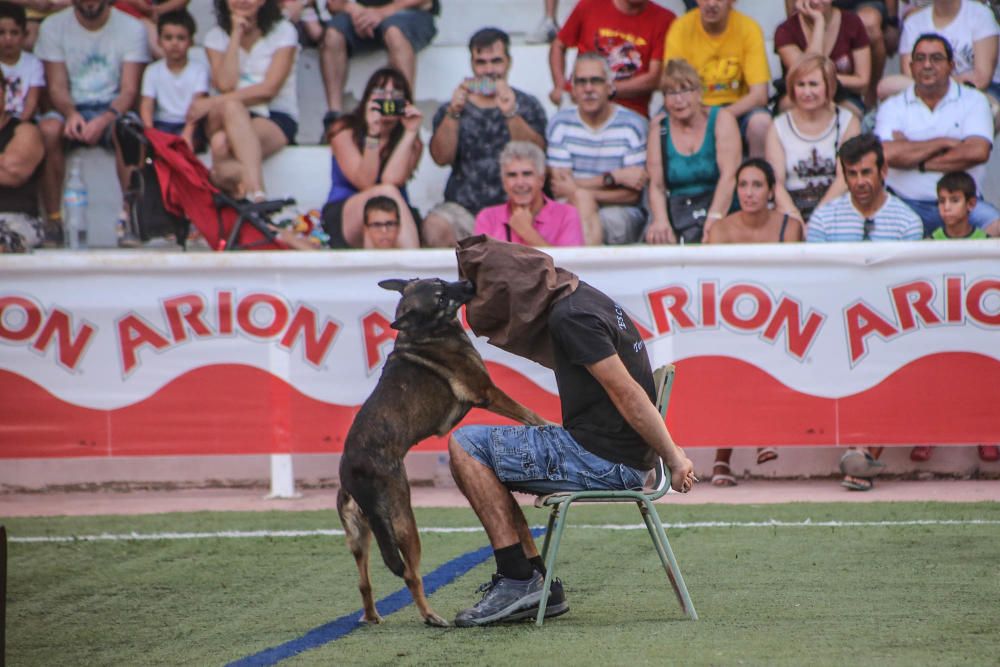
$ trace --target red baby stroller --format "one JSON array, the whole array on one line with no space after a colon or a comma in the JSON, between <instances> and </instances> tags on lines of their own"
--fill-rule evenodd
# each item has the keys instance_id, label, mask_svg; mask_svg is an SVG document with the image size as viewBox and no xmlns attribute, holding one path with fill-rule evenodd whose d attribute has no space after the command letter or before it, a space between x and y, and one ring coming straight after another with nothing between
<instances>
[{"instance_id":1,"label":"red baby stroller","mask_svg":"<svg viewBox=\"0 0 1000 667\"><path fill-rule=\"evenodd\" d=\"M213 250L262 249L285 249L275 239L268 216L296 202L290 199L274 200L255 203L236 200L220 191L210 182L208 170L194 154L181 137L145 127L134 113L122 115L116 124L116 135L125 164L130 168L129 186L125 195L129 213L127 235L144 243L152 238L174 235L179 245L184 249L192 223Z\"/></svg>"}]
</instances>

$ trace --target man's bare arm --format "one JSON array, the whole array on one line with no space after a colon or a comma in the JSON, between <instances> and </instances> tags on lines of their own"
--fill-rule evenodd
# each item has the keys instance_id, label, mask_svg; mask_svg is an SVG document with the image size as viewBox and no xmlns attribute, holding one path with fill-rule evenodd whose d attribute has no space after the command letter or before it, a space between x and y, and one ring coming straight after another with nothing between
<instances>
[{"instance_id":1,"label":"man's bare arm","mask_svg":"<svg viewBox=\"0 0 1000 667\"><path fill-rule=\"evenodd\" d=\"M991 143L982 137L970 137L963 140L957 145L941 154L926 160L924 164L925 169L937 172L963 171L987 162L991 152Z\"/></svg>"},{"instance_id":2,"label":"man's bare arm","mask_svg":"<svg viewBox=\"0 0 1000 667\"><path fill-rule=\"evenodd\" d=\"M690 490L695 480L693 466L680 447L676 445L666 427L660 414L638 382L631 376L618 355L613 355L586 367L589 371L605 390L618 410L629 424L662 459L670 470L671 485L676 491L686 492Z\"/></svg>"}]
</instances>

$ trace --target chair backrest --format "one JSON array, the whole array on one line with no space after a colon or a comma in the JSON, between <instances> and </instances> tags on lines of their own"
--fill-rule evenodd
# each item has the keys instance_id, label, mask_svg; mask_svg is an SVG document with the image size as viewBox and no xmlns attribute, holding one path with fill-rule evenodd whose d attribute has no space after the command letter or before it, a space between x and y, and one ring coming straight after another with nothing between
<instances>
[{"instance_id":1,"label":"chair backrest","mask_svg":"<svg viewBox=\"0 0 1000 667\"><path fill-rule=\"evenodd\" d=\"M665 419L669 403L675 372L675 365L667 364L655 369L653 374L656 396L656 405L661 417ZM663 495L670 489L670 479L662 458L658 457L654 471L654 478L651 488L657 498Z\"/></svg>"}]
</instances>

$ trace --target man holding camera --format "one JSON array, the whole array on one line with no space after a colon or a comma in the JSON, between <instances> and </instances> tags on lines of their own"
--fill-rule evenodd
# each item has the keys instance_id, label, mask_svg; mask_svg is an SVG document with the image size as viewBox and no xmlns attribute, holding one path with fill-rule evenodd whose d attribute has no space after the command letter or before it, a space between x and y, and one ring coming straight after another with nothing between
<instances>
[{"instance_id":1,"label":"man holding camera","mask_svg":"<svg viewBox=\"0 0 1000 667\"><path fill-rule=\"evenodd\" d=\"M473 35L469 43L473 77L458 84L450 101L439 108L433 120L434 131L429 146L431 156L438 165L451 165L452 169L445 188L445 202L432 210L422 224L423 246L452 247L458 240L472 234L475 216L482 208L502 203L505 199L498 159L503 148L512 140L529 141L544 149L546 120L544 109L536 98L509 85L506 79L511 64L509 35L497 28L484 28Z\"/></svg>"}]
</instances>

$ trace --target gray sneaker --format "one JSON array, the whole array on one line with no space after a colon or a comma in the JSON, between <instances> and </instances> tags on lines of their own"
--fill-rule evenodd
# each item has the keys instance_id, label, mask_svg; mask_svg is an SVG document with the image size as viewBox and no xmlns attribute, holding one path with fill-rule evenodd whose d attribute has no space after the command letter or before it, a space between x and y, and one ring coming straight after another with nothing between
<instances>
[{"instance_id":1,"label":"gray sneaker","mask_svg":"<svg viewBox=\"0 0 1000 667\"><path fill-rule=\"evenodd\" d=\"M566 600L562 582L560 578L553 578L550 588L550 594L546 604L545 618L550 618L559 616L569 611L568 603ZM507 617L504 621L517 621L536 618L538 607L537 603L530 608L516 612Z\"/></svg>"},{"instance_id":2,"label":"gray sneaker","mask_svg":"<svg viewBox=\"0 0 1000 667\"><path fill-rule=\"evenodd\" d=\"M537 606L540 601L544 578L538 571L533 571L533 576L527 580L515 580L495 574L491 581L481 586L477 592L484 593L483 598L472 607L459 612L454 620L457 627L468 627L484 625L505 620L513 613Z\"/></svg>"}]
</instances>

